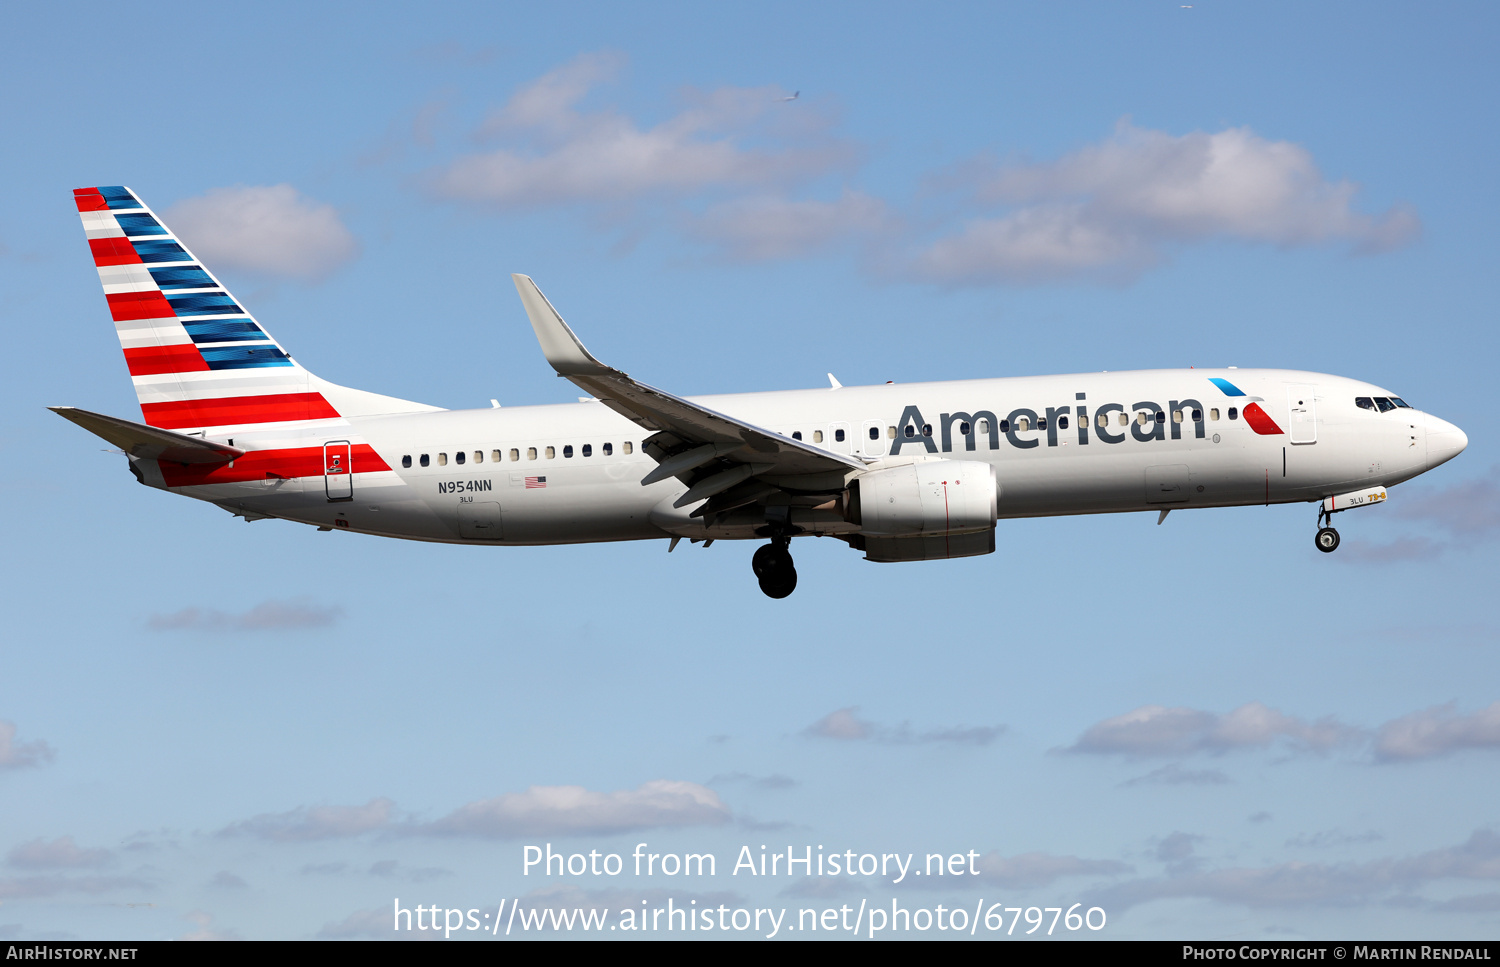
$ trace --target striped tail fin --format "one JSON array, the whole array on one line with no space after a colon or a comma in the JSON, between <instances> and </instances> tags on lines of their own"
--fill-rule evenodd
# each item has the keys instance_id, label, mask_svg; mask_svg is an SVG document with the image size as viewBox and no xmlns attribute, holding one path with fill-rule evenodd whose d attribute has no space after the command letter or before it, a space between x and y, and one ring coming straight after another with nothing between
<instances>
[{"instance_id":1,"label":"striped tail fin","mask_svg":"<svg viewBox=\"0 0 1500 967\"><path fill-rule=\"evenodd\" d=\"M344 388L319 379L298 364L128 188L115 186L75 189L75 200L147 425L178 431L210 431L385 413L434 411L434 407Z\"/></svg>"}]
</instances>

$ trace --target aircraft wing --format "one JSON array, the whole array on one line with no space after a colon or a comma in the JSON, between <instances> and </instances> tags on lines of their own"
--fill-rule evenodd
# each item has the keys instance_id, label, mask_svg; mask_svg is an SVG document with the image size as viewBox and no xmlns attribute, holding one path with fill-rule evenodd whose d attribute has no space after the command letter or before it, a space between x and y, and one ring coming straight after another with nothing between
<instances>
[{"instance_id":1,"label":"aircraft wing","mask_svg":"<svg viewBox=\"0 0 1500 967\"><path fill-rule=\"evenodd\" d=\"M164 460L186 464L205 464L229 462L244 454L245 450L227 445L73 407L57 406L48 409L86 429L129 454L139 458Z\"/></svg>"},{"instance_id":2,"label":"aircraft wing","mask_svg":"<svg viewBox=\"0 0 1500 967\"><path fill-rule=\"evenodd\" d=\"M803 477L809 491L840 490L845 472L864 469L865 464L854 456L830 452L710 409L639 382L593 357L529 277L517 274L512 277L547 360L555 370L612 409L655 434L646 448L661 465L641 482L646 485L673 475L690 484L689 496L699 491L694 500L733 489L743 496L756 486L751 478L777 478L776 484L760 485L761 497L785 483L802 490L785 477Z\"/></svg>"}]
</instances>

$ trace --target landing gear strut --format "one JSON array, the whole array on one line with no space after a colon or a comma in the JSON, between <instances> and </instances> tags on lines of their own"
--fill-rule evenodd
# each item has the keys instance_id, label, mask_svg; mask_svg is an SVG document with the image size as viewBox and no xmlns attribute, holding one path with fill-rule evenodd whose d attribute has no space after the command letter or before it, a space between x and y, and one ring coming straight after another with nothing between
<instances>
[{"instance_id":1,"label":"landing gear strut","mask_svg":"<svg viewBox=\"0 0 1500 967\"><path fill-rule=\"evenodd\" d=\"M788 551L789 539L781 537L757 549L752 558L752 568L758 579L761 590L768 596L775 599L785 598L793 592L797 583L797 576L792 557Z\"/></svg>"},{"instance_id":2,"label":"landing gear strut","mask_svg":"<svg viewBox=\"0 0 1500 967\"><path fill-rule=\"evenodd\" d=\"M1331 514L1324 510L1320 509L1318 519L1320 527L1315 536L1315 545L1321 552L1330 553L1337 549L1340 543L1340 537L1337 531L1331 526L1322 526L1326 523L1331 525Z\"/></svg>"}]
</instances>

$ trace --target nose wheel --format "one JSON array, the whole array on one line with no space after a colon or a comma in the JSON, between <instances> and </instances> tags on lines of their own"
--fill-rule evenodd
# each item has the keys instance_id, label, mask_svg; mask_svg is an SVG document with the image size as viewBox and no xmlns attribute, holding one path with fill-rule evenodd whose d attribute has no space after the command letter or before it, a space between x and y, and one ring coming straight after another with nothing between
<instances>
[{"instance_id":1,"label":"nose wheel","mask_svg":"<svg viewBox=\"0 0 1500 967\"><path fill-rule=\"evenodd\" d=\"M1315 536L1315 546L1324 553L1330 553L1337 549L1340 543L1340 537L1337 531L1331 526L1331 514L1320 508L1318 520L1320 527Z\"/></svg>"},{"instance_id":2,"label":"nose wheel","mask_svg":"<svg viewBox=\"0 0 1500 967\"><path fill-rule=\"evenodd\" d=\"M773 542L757 549L752 558L752 568L758 579L761 590L768 596L774 599L780 599L789 596L797 585L797 576L792 557L784 543Z\"/></svg>"}]
</instances>

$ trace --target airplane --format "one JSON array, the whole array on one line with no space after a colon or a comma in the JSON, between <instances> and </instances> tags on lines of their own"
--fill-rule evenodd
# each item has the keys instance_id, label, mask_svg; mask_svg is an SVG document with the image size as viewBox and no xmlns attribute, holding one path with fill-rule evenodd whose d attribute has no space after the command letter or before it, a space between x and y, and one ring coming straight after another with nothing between
<instances>
[{"instance_id":1,"label":"airplane","mask_svg":"<svg viewBox=\"0 0 1500 967\"><path fill-rule=\"evenodd\" d=\"M1330 553L1339 545L1333 514L1386 501L1388 488L1447 462L1468 445L1463 431L1377 386L1344 377L1273 369L1159 370L882 385L815 389L684 398L647 385L593 357L529 276L512 277L544 356L554 370L590 395L570 404L449 410L325 382L297 362L127 187L77 188L75 199L141 407L141 423L66 406L50 408L122 450L138 483L210 502L247 521L280 518L335 531L458 544L533 545L635 540L762 540L750 563L763 593L775 599L792 594L798 579L789 545L794 537L834 537L878 563L980 556L994 552L999 519L1156 510L1159 524L1176 509L1317 502L1317 549Z\"/></svg>"}]
</instances>

